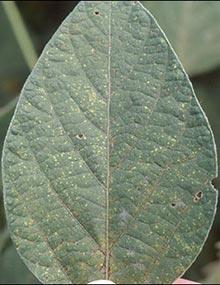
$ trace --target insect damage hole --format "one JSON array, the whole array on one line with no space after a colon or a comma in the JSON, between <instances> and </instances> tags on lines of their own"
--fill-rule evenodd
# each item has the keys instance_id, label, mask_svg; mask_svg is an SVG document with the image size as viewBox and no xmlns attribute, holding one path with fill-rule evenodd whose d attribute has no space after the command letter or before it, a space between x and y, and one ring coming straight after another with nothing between
<instances>
[{"instance_id":1,"label":"insect damage hole","mask_svg":"<svg viewBox=\"0 0 220 285\"><path fill-rule=\"evenodd\" d=\"M219 181L219 179L217 176L215 179L214 177L211 181L211 183L215 190L218 190L217 186Z\"/></svg>"},{"instance_id":2,"label":"insect damage hole","mask_svg":"<svg viewBox=\"0 0 220 285\"><path fill-rule=\"evenodd\" d=\"M80 133L81 134L77 134L76 137L77 139L81 140L86 138L85 135Z\"/></svg>"},{"instance_id":3,"label":"insect damage hole","mask_svg":"<svg viewBox=\"0 0 220 285\"><path fill-rule=\"evenodd\" d=\"M203 197L203 193L204 192L200 191L196 193L193 198L193 201L196 203L202 199Z\"/></svg>"},{"instance_id":4,"label":"insect damage hole","mask_svg":"<svg viewBox=\"0 0 220 285\"><path fill-rule=\"evenodd\" d=\"M170 204L172 208L174 208L181 212L185 211L187 207L185 203L181 200L178 200L174 201Z\"/></svg>"},{"instance_id":5,"label":"insect damage hole","mask_svg":"<svg viewBox=\"0 0 220 285\"><path fill-rule=\"evenodd\" d=\"M99 11L95 11L94 13L96 16L100 14Z\"/></svg>"}]
</instances>

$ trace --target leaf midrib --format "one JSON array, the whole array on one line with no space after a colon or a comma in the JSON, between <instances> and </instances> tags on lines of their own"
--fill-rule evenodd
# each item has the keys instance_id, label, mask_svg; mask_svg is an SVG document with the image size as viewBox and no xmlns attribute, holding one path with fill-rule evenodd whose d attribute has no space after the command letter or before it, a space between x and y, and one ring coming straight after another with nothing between
<instances>
[{"instance_id":1,"label":"leaf midrib","mask_svg":"<svg viewBox=\"0 0 220 285\"><path fill-rule=\"evenodd\" d=\"M112 38L112 29L111 25L112 13L112 1L109 1L109 6L110 4L109 11L109 22L108 29L109 27L108 34L108 86L107 107L107 170L106 191L106 243L105 272L105 277L107 281L109 278L109 259L110 255L109 250L109 196L110 176L110 105L112 89L111 82L111 52L112 46L111 48Z\"/></svg>"}]
</instances>

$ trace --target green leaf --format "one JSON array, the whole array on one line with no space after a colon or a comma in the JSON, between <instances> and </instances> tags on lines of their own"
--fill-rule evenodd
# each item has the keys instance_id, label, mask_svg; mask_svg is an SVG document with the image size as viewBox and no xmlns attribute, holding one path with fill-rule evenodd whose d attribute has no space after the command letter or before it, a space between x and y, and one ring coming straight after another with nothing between
<instances>
[{"instance_id":1,"label":"green leaf","mask_svg":"<svg viewBox=\"0 0 220 285\"><path fill-rule=\"evenodd\" d=\"M17 102L17 99L13 99L9 104L2 108L0 108L0 131L1 129L0 136L0 156L1 158L2 154L3 143L5 139L6 133L11 120L12 116L14 112L15 106ZM0 168L0 229L2 229L5 225L5 216L3 203L2 190L2 184L1 165Z\"/></svg>"},{"instance_id":2,"label":"green leaf","mask_svg":"<svg viewBox=\"0 0 220 285\"><path fill-rule=\"evenodd\" d=\"M216 175L216 155L212 133L207 120L194 94L189 80L166 38L152 17L138 1L82 1L66 19L49 42L24 87L5 142L3 158L3 174L5 203L11 235L22 258L34 274L44 283L87 283L93 280L106 278L118 283L170 283L185 271L197 256L203 244L213 220L217 195L210 182Z\"/></svg>"},{"instance_id":3,"label":"green leaf","mask_svg":"<svg viewBox=\"0 0 220 285\"><path fill-rule=\"evenodd\" d=\"M212 128L215 136L216 145L217 149L218 157L220 157L220 130L219 126L220 116L219 110L220 102L219 92L220 88L219 75L220 77L220 70L218 70L218 71L209 75L203 76L196 78L193 82L194 87L199 99L207 114ZM220 190L220 176L218 175L217 179L214 180L214 184L216 189ZM220 219L219 215L220 213L219 211L215 220L216 224L216 228L220 226Z\"/></svg>"},{"instance_id":4,"label":"green leaf","mask_svg":"<svg viewBox=\"0 0 220 285\"><path fill-rule=\"evenodd\" d=\"M21 52L18 44L11 28L10 23L7 17L3 8L3 3L0 3L0 21L1 25L0 34L1 39L0 56L0 63L1 61L0 70L0 76L1 80L5 79L9 76L13 77L14 76L21 78L21 74L27 73L27 69L24 62L24 59Z\"/></svg>"},{"instance_id":5,"label":"green leaf","mask_svg":"<svg viewBox=\"0 0 220 285\"><path fill-rule=\"evenodd\" d=\"M1 271L0 278L0 284L40 284L37 280L33 275L27 268L21 260L16 251L10 240L8 231L6 230L1 230L0 233L0 273Z\"/></svg>"},{"instance_id":6,"label":"green leaf","mask_svg":"<svg viewBox=\"0 0 220 285\"><path fill-rule=\"evenodd\" d=\"M212 69L220 65L220 31L219 27L220 23L220 1L142 1L143 5L149 9L157 19L167 35L177 54L180 58L189 75L195 75Z\"/></svg>"},{"instance_id":7,"label":"green leaf","mask_svg":"<svg viewBox=\"0 0 220 285\"><path fill-rule=\"evenodd\" d=\"M25 60L30 69L32 69L38 58L30 37L24 23L21 15L20 14L16 4L15 1L2 1L2 6L10 24L20 49Z\"/></svg>"},{"instance_id":8,"label":"green leaf","mask_svg":"<svg viewBox=\"0 0 220 285\"><path fill-rule=\"evenodd\" d=\"M219 71L214 74L207 75L200 78L197 78L193 83L194 88L203 107L207 114L212 128L214 133L218 152L218 156L220 156L220 130L219 126L220 116L219 108L220 104L219 89L220 91L220 83L219 81L220 71Z\"/></svg>"},{"instance_id":9,"label":"green leaf","mask_svg":"<svg viewBox=\"0 0 220 285\"><path fill-rule=\"evenodd\" d=\"M39 283L35 278L31 272L27 269L18 255L14 247L15 246L10 245L5 251L1 252L0 257L0 284L39 284Z\"/></svg>"},{"instance_id":10,"label":"green leaf","mask_svg":"<svg viewBox=\"0 0 220 285\"><path fill-rule=\"evenodd\" d=\"M7 230L4 229L0 231L0 253L3 253L6 248L7 250L7 248L10 243L10 238L9 234Z\"/></svg>"},{"instance_id":11,"label":"green leaf","mask_svg":"<svg viewBox=\"0 0 220 285\"><path fill-rule=\"evenodd\" d=\"M7 130L14 112L17 101L17 98L16 98L13 100L5 106L1 108L0 109L0 130L1 128L0 137L0 156L1 156L3 145L5 138Z\"/></svg>"},{"instance_id":12,"label":"green leaf","mask_svg":"<svg viewBox=\"0 0 220 285\"><path fill-rule=\"evenodd\" d=\"M20 89L28 74L28 69L25 63L24 58L18 44L9 20L4 10L4 6L9 5L13 5L12 1L8 4L2 3L7 1L1 1L0 4L0 25L1 23L0 34L1 41L0 50L0 108L7 105L12 99L16 97ZM16 26L19 27L19 25Z\"/></svg>"}]
</instances>

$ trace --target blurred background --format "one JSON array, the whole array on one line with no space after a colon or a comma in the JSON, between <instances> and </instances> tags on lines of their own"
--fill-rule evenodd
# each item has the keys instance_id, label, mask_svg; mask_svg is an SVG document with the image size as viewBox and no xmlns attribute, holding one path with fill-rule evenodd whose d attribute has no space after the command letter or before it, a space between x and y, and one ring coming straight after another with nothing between
<instances>
[{"instance_id":1,"label":"blurred background","mask_svg":"<svg viewBox=\"0 0 220 285\"><path fill-rule=\"evenodd\" d=\"M192 81L197 96L208 117L214 133L217 147L218 155L220 155L220 1L141 1L144 6L148 8L158 21L181 60ZM33 66L45 45L64 19L79 1L0 1L0 8L0 155L8 126L12 117L20 91ZM0 284L10 283L23 284L34 284L39 283L22 262L11 241L6 227L3 204L2 191L2 183L0 178ZM220 206L219 206L213 227L202 251L197 259L184 276L197 282L220 284ZM214 180L215 188L220 189L220 178Z\"/></svg>"}]
</instances>

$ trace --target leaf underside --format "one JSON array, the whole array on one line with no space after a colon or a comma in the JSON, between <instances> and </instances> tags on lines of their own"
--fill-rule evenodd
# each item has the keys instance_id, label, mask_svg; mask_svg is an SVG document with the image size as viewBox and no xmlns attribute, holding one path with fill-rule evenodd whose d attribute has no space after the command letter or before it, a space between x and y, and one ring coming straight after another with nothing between
<instances>
[{"instance_id":1,"label":"leaf underside","mask_svg":"<svg viewBox=\"0 0 220 285\"><path fill-rule=\"evenodd\" d=\"M48 44L24 87L5 142L3 158L3 175L5 203L9 227L17 249L26 264L42 283L85 283L99 279L110 279L116 283L170 283L185 271L199 253L212 223L217 196L210 182L216 175L216 156L212 133L206 118L200 107L187 77L165 36L146 9L137 1L82 1L65 20Z\"/></svg>"}]
</instances>

